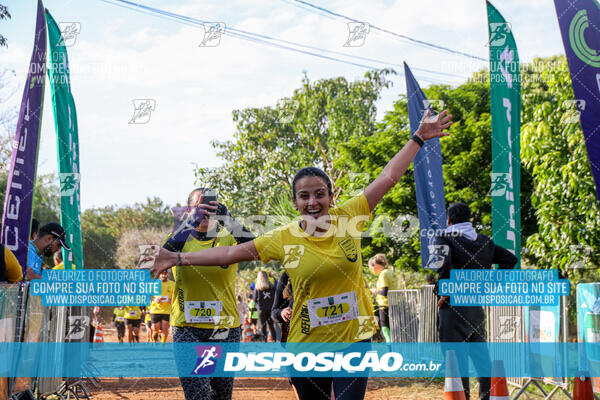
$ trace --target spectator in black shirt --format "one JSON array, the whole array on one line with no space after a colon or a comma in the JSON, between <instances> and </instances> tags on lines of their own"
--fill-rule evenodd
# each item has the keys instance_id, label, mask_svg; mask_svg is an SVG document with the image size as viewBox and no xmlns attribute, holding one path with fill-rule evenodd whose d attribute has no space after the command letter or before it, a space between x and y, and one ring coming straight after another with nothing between
<instances>
[{"instance_id":1,"label":"spectator in black shirt","mask_svg":"<svg viewBox=\"0 0 600 400\"><path fill-rule=\"evenodd\" d=\"M267 329L271 335L273 342L276 337L273 321L271 318L271 312L275 295L275 286L269 279L267 273L264 271L259 271L256 281L256 286L254 292L254 300L258 314L258 321L262 336L262 340L266 342L268 340Z\"/></svg>"},{"instance_id":2,"label":"spectator in black shirt","mask_svg":"<svg viewBox=\"0 0 600 400\"><path fill-rule=\"evenodd\" d=\"M439 267L438 272L438 279L450 279L450 270L455 269L491 269L493 264L498 264L500 269L511 269L518 261L517 257L509 251L495 244L490 237L477 233L470 222L471 212L467 204L455 203L448 208L448 227L445 232L435 238L435 248L436 263ZM485 313L482 306L451 306L448 297L438 295L438 319L438 331L440 342L486 342ZM491 364L489 354L485 352L470 352L469 356L476 368ZM489 400L490 377L479 377L479 400ZM469 400L469 381L468 377L462 379L466 399ZM458 364L467 365L466 360L467 354L457 352ZM436 282L435 293L438 294L438 286Z\"/></svg>"},{"instance_id":3,"label":"spectator in black shirt","mask_svg":"<svg viewBox=\"0 0 600 400\"><path fill-rule=\"evenodd\" d=\"M271 317L273 321L281 323L281 342L286 342L289 331L289 323L291 319L291 314L293 302L291 283L286 272L284 272L281 276L278 282L275 294L275 298L272 306Z\"/></svg>"}]
</instances>

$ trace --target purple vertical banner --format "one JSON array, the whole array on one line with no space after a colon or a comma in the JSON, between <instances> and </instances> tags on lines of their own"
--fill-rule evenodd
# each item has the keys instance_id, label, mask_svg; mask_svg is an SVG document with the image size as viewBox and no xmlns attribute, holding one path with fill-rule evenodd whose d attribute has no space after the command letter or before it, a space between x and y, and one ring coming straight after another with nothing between
<instances>
[{"instance_id":1,"label":"purple vertical banner","mask_svg":"<svg viewBox=\"0 0 600 400\"><path fill-rule=\"evenodd\" d=\"M575 99L573 104L579 114L579 118L584 136L592 174L595 182L597 197L600 202L600 3L596 0L554 0L566 55L570 71Z\"/></svg>"},{"instance_id":2,"label":"purple vertical banner","mask_svg":"<svg viewBox=\"0 0 600 400\"><path fill-rule=\"evenodd\" d=\"M45 76L46 50L46 24L43 3L38 0L37 17L33 51L26 81L14 140L4 204L0 237L0 242L13 251L24 271L27 265L27 254L31 224L34 188L36 173L39 138L42 116Z\"/></svg>"}]
</instances>

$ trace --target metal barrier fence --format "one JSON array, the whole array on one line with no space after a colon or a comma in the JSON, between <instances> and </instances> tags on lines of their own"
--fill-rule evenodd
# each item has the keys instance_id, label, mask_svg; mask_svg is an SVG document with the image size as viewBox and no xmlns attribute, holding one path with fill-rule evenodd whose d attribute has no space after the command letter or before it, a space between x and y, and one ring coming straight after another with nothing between
<instances>
[{"instance_id":1,"label":"metal barrier fence","mask_svg":"<svg viewBox=\"0 0 600 400\"><path fill-rule=\"evenodd\" d=\"M20 293L21 289L18 285L0 284L0 352L4 358L10 361L4 365L0 365L0 370L4 375L9 376L14 360L9 343L17 341L16 333L17 316L14 311L18 309L20 298ZM12 380L4 377L0 379L0 400L6 400L11 393Z\"/></svg>"},{"instance_id":2,"label":"metal barrier fence","mask_svg":"<svg viewBox=\"0 0 600 400\"><path fill-rule=\"evenodd\" d=\"M438 342L437 325L437 299L433 291L434 285L425 285L419 290L396 290L388 292L389 311L391 337L393 342ZM486 327L488 342L494 342L517 343L531 341L525 326L525 313L536 309L531 307L511 306L496 306L492 307L484 307L487 316L486 321ZM534 384L549 398L559 390L568 391L569 387L569 379L564 377L539 378L535 377L507 377L508 383L521 389L517 394L515 399L523 392L529 384ZM558 342L568 342L567 297L561 297L560 312L560 327L558 336L554 339ZM547 394L538 383L538 381L553 385L553 390ZM522 362L524 355L517 352L511 358L516 363ZM494 354L490 354L491 358L494 359Z\"/></svg>"},{"instance_id":3,"label":"metal barrier fence","mask_svg":"<svg viewBox=\"0 0 600 400\"><path fill-rule=\"evenodd\" d=\"M417 342L419 338L419 321L420 299L420 291L415 289L408 290L392 290L388 292L389 315L390 323L390 331L392 342Z\"/></svg>"},{"instance_id":4,"label":"metal barrier fence","mask_svg":"<svg viewBox=\"0 0 600 400\"><path fill-rule=\"evenodd\" d=\"M421 287L420 292L419 324L419 342L438 342L437 325L437 299L434 290L434 285L426 285Z\"/></svg>"}]
</instances>

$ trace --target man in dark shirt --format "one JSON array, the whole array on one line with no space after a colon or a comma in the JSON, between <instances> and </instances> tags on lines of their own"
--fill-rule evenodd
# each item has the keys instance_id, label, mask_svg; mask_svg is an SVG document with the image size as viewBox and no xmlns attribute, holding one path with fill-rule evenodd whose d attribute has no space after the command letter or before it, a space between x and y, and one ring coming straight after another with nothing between
<instances>
[{"instance_id":1,"label":"man in dark shirt","mask_svg":"<svg viewBox=\"0 0 600 400\"><path fill-rule=\"evenodd\" d=\"M471 212L467 204L455 203L448 208L448 228L441 234L435 238L435 254L437 258L436 264L440 266L438 270L438 279L450 279L450 270L455 269L491 269L493 264L498 264L500 269L511 269L518 261L517 257L509 251L497 245L487 236L477 233L470 222ZM438 297L438 319L438 331L440 342L486 342L485 315L483 307L479 306L463 306L459 307L451 306L448 297ZM489 400L490 382L490 377L479 377L479 399L484 400ZM470 352L469 356L476 367L486 363L491 364L488 354ZM463 376L462 380L466 398L469 399L469 378ZM457 352L458 364L467 365L467 354ZM437 283L434 292L438 293Z\"/></svg>"}]
</instances>

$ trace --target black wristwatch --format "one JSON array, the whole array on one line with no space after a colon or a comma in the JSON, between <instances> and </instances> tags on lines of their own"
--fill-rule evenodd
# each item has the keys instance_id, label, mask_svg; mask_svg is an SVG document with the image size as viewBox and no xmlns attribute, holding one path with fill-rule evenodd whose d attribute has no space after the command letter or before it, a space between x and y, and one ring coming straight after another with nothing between
<instances>
[{"instance_id":1,"label":"black wristwatch","mask_svg":"<svg viewBox=\"0 0 600 400\"><path fill-rule=\"evenodd\" d=\"M423 139L417 135L416 134L412 136L411 139L417 143L420 147L423 147L424 143Z\"/></svg>"}]
</instances>

